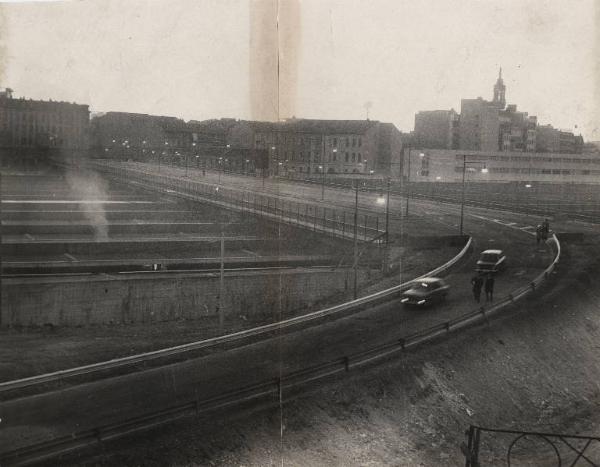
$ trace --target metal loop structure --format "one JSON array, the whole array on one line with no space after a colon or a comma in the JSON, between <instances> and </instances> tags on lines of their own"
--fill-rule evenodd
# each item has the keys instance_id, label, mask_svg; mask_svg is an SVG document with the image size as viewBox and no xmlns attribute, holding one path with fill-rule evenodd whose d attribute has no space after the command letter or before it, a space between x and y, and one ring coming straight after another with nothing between
<instances>
[{"instance_id":1,"label":"metal loop structure","mask_svg":"<svg viewBox=\"0 0 600 467\"><path fill-rule=\"evenodd\" d=\"M592 458L593 454L589 448L595 442L600 444L600 437L568 434L490 428L471 425L466 432L467 438L467 444L463 444L461 448L466 459L465 467L484 467L481 457L482 449L488 447L495 452L501 451L504 444L506 451L505 463L507 467L515 467L516 456L523 453L529 457L526 462L530 465L540 465L561 467L566 464L571 467L582 466L600 466L600 458L596 459ZM523 447L519 453L517 447L525 440L541 441L541 445L547 448L530 449ZM494 458L491 462L497 465L498 459ZM508 434L510 442L503 441ZM483 443L484 434L486 439Z\"/></svg>"}]
</instances>

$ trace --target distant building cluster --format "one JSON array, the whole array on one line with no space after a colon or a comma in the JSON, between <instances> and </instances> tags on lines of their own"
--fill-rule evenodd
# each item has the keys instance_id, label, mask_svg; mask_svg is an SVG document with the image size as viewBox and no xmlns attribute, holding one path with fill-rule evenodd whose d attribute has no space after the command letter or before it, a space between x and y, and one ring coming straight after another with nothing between
<instances>
[{"instance_id":1,"label":"distant building cluster","mask_svg":"<svg viewBox=\"0 0 600 467\"><path fill-rule=\"evenodd\" d=\"M276 175L330 173L358 173L388 172L393 166L399 175L402 150L401 134L393 124L367 120L329 120L291 119L280 122L264 122L227 119L185 122L177 118L116 112L108 113L91 118L92 150L96 155L115 158L179 160L192 165L200 164L209 168L222 166L231 169L253 170L268 167L271 174Z\"/></svg>"},{"instance_id":2,"label":"distant building cluster","mask_svg":"<svg viewBox=\"0 0 600 467\"><path fill-rule=\"evenodd\" d=\"M536 117L517 110L516 105L506 105L506 88L500 70L491 101L480 98L461 100L461 114L452 109L417 112L413 133L401 133L393 124L371 120L330 120L293 118L278 122L247 121L228 118L199 121L187 121L174 117L122 112L99 113L90 118L88 106L71 103L14 98L10 88L0 92L0 148L3 166L15 162L22 166L53 156L80 157L84 154L99 158L145 161L254 173L295 177L308 177L322 174L403 176L412 181L454 181L462 176L461 158L466 154L486 165L486 180L590 180L598 175L599 147L568 131L558 130L549 125L539 125ZM590 158L576 157L583 152Z\"/></svg>"},{"instance_id":3,"label":"distant building cluster","mask_svg":"<svg viewBox=\"0 0 600 467\"><path fill-rule=\"evenodd\" d=\"M585 145L582 136L576 136L571 132L556 129L549 125L539 125L535 116L529 116L527 112L517 111L517 105L506 105L506 88L501 71L493 90L493 100L488 101L481 98L461 100L461 110L460 114L453 110L420 111L415 116L414 141L415 147L434 149L453 149L483 151L565 153L581 153Z\"/></svg>"}]
</instances>

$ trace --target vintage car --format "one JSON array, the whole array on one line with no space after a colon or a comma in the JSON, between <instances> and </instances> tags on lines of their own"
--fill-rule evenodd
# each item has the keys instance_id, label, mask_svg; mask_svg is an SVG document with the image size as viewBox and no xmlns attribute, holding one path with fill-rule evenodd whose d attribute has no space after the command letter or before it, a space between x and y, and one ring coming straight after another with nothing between
<instances>
[{"instance_id":1,"label":"vintage car","mask_svg":"<svg viewBox=\"0 0 600 467\"><path fill-rule=\"evenodd\" d=\"M402 296L401 302L405 305L425 306L445 300L449 290L449 286L442 279L433 277L424 278L418 279L411 288L403 293Z\"/></svg>"},{"instance_id":2,"label":"vintage car","mask_svg":"<svg viewBox=\"0 0 600 467\"><path fill-rule=\"evenodd\" d=\"M478 261L476 265L476 271L482 273L495 273L501 270L505 267L506 263L506 257L502 250L494 249L490 249L482 252Z\"/></svg>"}]
</instances>

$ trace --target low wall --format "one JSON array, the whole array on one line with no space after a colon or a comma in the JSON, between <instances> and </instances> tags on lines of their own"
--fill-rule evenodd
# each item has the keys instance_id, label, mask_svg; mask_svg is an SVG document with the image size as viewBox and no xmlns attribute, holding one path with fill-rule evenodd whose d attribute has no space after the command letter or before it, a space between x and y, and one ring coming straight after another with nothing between
<instances>
[{"instance_id":1,"label":"low wall","mask_svg":"<svg viewBox=\"0 0 600 467\"><path fill-rule=\"evenodd\" d=\"M26 279L6 279L2 281L2 291L1 326L32 326L49 324L59 326L82 326L101 324L147 323L182 319L217 318L218 309L219 275L211 273L172 277L157 273L144 278L113 278L109 276L87 277L80 279ZM282 271L263 273L226 272L224 287L226 292L223 298L226 315L254 317L258 316L288 314L293 311L313 306L316 302L334 294L343 293L351 284L351 272L347 270L332 271L328 270ZM365 280L361 273L359 281Z\"/></svg>"}]
</instances>

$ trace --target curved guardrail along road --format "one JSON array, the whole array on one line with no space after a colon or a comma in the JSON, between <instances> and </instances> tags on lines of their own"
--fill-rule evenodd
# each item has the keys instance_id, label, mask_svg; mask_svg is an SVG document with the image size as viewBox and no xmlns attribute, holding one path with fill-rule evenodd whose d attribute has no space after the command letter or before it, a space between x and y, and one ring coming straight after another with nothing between
<instances>
[{"instance_id":1,"label":"curved guardrail along road","mask_svg":"<svg viewBox=\"0 0 600 467\"><path fill-rule=\"evenodd\" d=\"M11 450L104 425L115 423L173 406L182 401L218 397L229 390L278 379L282 374L287 374L378 346L385 342L394 342L420 330L449 320L478 307L473 301L470 288L474 259L446 278L452 288L447 304L427 309L404 309L397 300L381 303L353 315L318 326L188 361L27 397L1 402L0 407L3 428L0 432L0 446L10 446ZM505 250L508 256L508 268L497 278L495 292L497 300L528 284L552 262L552 254L549 248L536 246L529 223L506 219L497 214L468 208L469 212L465 227L475 238L475 254L484 249L493 247ZM455 206L438 206L431 203L414 206L419 214L434 217L441 223L456 223Z\"/></svg>"}]
</instances>

